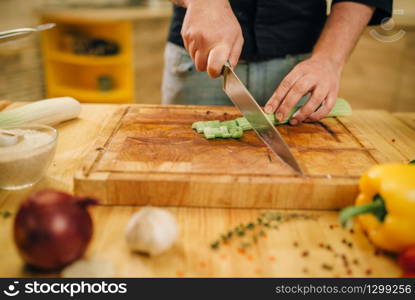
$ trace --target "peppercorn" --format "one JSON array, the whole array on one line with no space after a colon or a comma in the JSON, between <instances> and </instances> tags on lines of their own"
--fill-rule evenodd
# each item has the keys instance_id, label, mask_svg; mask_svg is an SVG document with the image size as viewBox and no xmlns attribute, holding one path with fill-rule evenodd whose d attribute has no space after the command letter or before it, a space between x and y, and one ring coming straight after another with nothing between
<instances>
[{"instance_id":1,"label":"peppercorn","mask_svg":"<svg viewBox=\"0 0 415 300\"><path fill-rule=\"evenodd\" d=\"M323 269L331 271L332 269L333 271L333 266L330 265L326 263L323 263L321 266Z\"/></svg>"},{"instance_id":2,"label":"peppercorn","mask_svg":"<svg viewBox=\"0 0 415 300\"><path fill-rule=\"evenodd\" d=\"M218 249L219 247L220 242L218 241L216 241L212 243L211 246L212 249Z\"/></svg>"}]
</instances>

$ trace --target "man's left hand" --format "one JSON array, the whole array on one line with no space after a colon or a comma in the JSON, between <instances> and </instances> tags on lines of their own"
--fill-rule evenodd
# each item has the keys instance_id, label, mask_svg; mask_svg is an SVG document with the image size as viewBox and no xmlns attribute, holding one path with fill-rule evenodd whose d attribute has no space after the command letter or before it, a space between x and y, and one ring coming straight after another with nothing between
<instances>
[{"instance_id":1,"label":"man's left hand","mask_svg":"<svg viewBox=\"0 0 415 300\"><path fill-rule=\"evenodd\" d=\"M266 105L265 110L266 113L275 113L276 117L280 122L287 118L289 113L298 101L305 95L310 93L310 97L305 105L297 111L290 120L290 124L296 125L302 122L310 122L317 121L324 117L330 112L334 105L337 97L342 68L337 65L328 59L314 56L298 64L294 68L284 79L280 84Z\"/></svg>"}]
</instances>

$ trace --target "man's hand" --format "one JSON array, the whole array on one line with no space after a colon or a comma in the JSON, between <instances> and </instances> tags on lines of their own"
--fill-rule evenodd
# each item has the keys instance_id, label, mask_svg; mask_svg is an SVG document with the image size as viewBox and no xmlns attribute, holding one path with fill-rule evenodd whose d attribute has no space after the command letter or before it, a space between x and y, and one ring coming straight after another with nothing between
<instances>
[{"instance_id":1,"label":"man's hand","mask_svg":"<svg viewBox=\"0 0 415 300\"><path fill-rule=\"evenodd\" d=\"M268 113L276 112L276 116L279 121L283 121L288 117L289 113L301 97L309 93L311 94L309 99L305 105L291 118L290 122L293 126L304 121L316 121L327 115L331 110L335 103L338 94L341 72L342 68L329 60L322 57L311 57L297 65L284 79L266 105L265 110Z\"/></svg>"},{"instance_id":2,"label":"man's hand","mask_svg":"<svg viewBox=\"0 0 415 300\"><path fill-rule=\"evenodd\" d=\"M207 71L209 75L213 78L220 76L223 67L228 59L232 66L236 66L240 56L244 40L243 39L241 28L227 0L184 0L184 5L187 9L183 24L181 33L184 43L186 49L195 63L197 71Z\"/></svg>"},{"instance_id":3,"label":"man's hand","mask_svg":"<svg viewBox=\"0 0 415 300\"><path fill-rule=\"evenodd\" d=\"M290 120L290 124L295 125L304 121L316 121L326 116L331 110L335 103L337 97L342 69L346 61L362 32L368 23L374 11L374 7L352 2L340 2L333 5L331 13L326 23L322 33L313 51L311 58L300 63L291 71L281 83L264 108L267 113L276 113L276 118L280 121L284 121L295 104L304 96L308 94L311 95L308 101Z\"/></svg>"}]
</instances>

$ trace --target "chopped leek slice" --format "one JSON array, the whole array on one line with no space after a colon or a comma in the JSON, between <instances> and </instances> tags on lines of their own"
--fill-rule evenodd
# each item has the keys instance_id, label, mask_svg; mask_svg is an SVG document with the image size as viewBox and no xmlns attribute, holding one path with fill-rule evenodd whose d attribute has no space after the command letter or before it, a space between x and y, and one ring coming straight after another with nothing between
<instances>
[{"instance_id":1,"label":"chopped leek slice","mask_svg":"<svg viewBox=\"0 0 415 300\"><path fill-rule=\"evenodd\" d=\"M219 120L215 120L213 121L199 121L192 124L192 128L197 130L196 131L199 133L203 133L205 127L216 128L220 126L220 122Z\"/></svg>"},{"instance_id":2,"label":"chopped leek slice","mask_svg":"<svg viewBox=\"0 0 415 300\"><path fill-rule=\"evenodd\" d=\"M233 127L235 128L231 128L230 131L231 138L235 138L236 139L241 138L243 135L243 129L240 127Z\"/></svg>"},{"instance_id":3,"label":"chopped leek slice","mask_svg":"<svg viewBox=\"0 0 415 300\"><path fill-rule=\"evenodd\" d=\"M234 120L230 120L221 122L219 120L209 121L201 121L193 123L191 127L199 133L204 133L204 135L207 139L220 138L241 138L243 135L243 131L252 130L252 126L245 117L241 117ZM338 98L333 108L327 116L328 117L333 117L348 116L352 114L352 110L350 105L344 98ZM267 118L276 125L284 124L288 122L291 117L307 102L308 98L302 98L291 111L285 121L281 122L277 121L274 114L266 114Z\"/></svg>"},{"instance_id":4,"label":"chopped leek slice","mask_svg":"<svg viewBox=\"0 0 415 300\"><path fill-rule=\"evenodd\" d=\"M221 122L221 126L226 126L228 129L233 128L238 126L237 122L235 121L237 120L227 120L229 121L225 121Z\"/></svg>"},{"instance_id":5,"label":"chopped leek slice","mask_svg":"<svg viewBox=\"0 0 415 300\"><path fill-rule=\"evenodd\" d=\"M248 130L252 130L252 127L250 123L249 123L245 117L239 117L241 118L237 118L236 121L239 127L240 127L244 130L242 131Z\"/></svg>"}]
</instances>

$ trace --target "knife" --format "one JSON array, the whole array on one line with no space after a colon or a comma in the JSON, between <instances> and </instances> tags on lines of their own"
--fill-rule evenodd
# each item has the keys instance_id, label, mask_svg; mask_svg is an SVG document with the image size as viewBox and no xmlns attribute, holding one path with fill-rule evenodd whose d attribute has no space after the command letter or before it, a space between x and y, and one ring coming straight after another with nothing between
<instances>
[{"instance_id":1,"label":"knife","mask_svg":"<svg viewBox=\"0 0 415 300\"><path fill-rule=\"evenodd\" d=\"M241 112L251 125L254 130L261 140L266 144L268 148L278 156L296 172L304 177L304 174L297 161L282 137L257 103L244 85L236 75L228 61L224 66L222 73L223 77L223 88L225 92L234 104Z\"/></svg>"}]
</instances>

